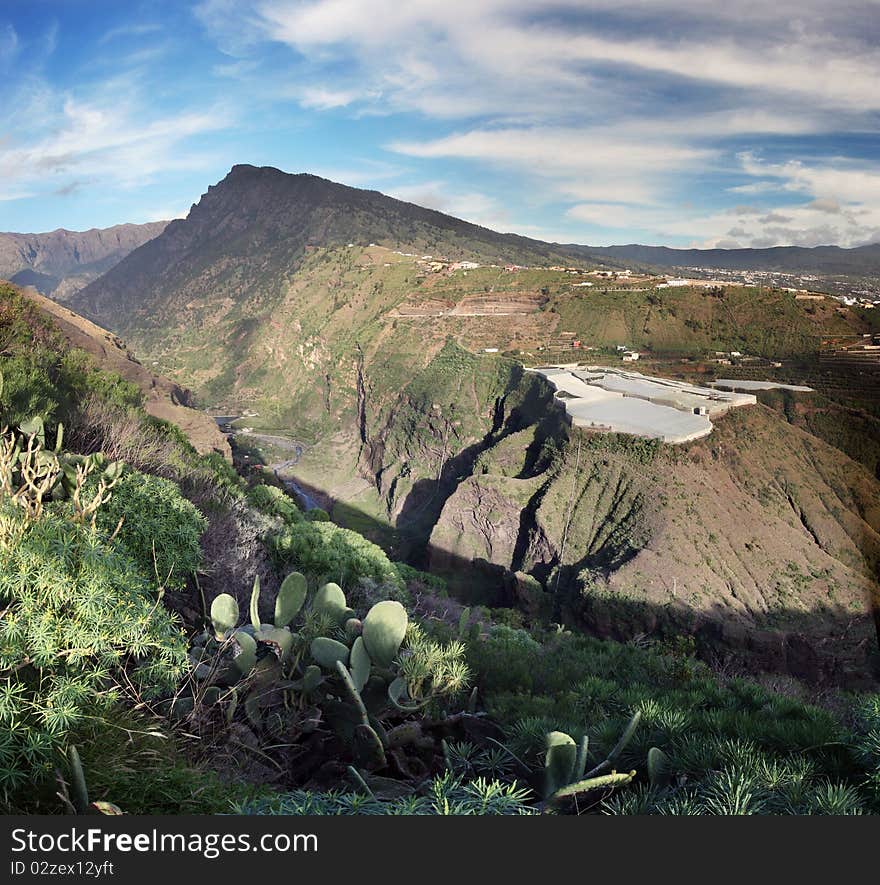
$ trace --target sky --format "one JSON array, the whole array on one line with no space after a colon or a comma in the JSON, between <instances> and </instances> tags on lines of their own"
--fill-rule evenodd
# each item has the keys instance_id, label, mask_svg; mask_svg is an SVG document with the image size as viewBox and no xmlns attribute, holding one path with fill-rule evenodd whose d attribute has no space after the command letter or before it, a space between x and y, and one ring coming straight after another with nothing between
<instances>
[{"instance_id":1,"label":"sky","mask_svg":"<svg viewBox=\"0 0 880 885\"><path fill-rule=\"evenodd\" d=\"M180 217L236 163L274 166L376 190L498 229L557 242L654 244L721 248L833 244L850 247L880 240L880 0L441 0L132 0L0 0L0 230L27 232L98 227Z\"/></svg>"}]
</instances>

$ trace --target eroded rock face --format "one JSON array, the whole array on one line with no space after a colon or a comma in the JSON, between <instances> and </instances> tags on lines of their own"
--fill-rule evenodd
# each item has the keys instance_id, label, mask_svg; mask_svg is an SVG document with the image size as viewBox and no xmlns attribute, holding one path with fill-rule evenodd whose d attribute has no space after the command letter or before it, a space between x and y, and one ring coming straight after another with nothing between
<instances>
[{"instance_id":1,"label":"eroded rock face","mask_svg":"<svg viewBox=\"0 0 880 885\"><path fill-rule=\"evenodd\" d=\"M448 500L430 537L430 561L432 569L443 571L455 568L456 562L483 559L508 569L514 568L514 560L521 529L522 498L504 487L523 481L492 477L471 477L460 484L453 496Z\"/></svg>"},{"instance_id":2,"label":"eroded rock face","mask_svg":"<svg viewBox=\"0 0 880 885\"><path fill-rule=\"evenodd\" d=\"M815 682L834 681L855 684L869 677L869 659L876 645L868 601L875 592L880 549L876 503L879 486L870 472L813 436L788 426L760 405L746 413L722 418L712 438L679 450L659 446L654 452L607 437L583 437L579 456L576 433L555 466L530 477L503 475L510 458L493 458L491 448L479 460L484 472L464 479L447 500L431 536L431 566L453 571L480 557L509 575L497 585L497 601L530 609L530 601L511 589L514 572L524 571L561 590L556 601L569 621L603 637L626 640L641 634L662 636L686 633L753 668L782 672Z\"/></svg>"}]
</instances>

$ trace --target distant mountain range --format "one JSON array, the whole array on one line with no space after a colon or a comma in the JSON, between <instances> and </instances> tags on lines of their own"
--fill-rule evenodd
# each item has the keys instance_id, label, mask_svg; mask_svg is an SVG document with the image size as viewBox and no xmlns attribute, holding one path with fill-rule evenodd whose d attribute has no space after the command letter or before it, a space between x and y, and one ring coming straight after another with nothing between
<instances>
[{"instance_id":1,"label":"distant mountain range","mask_svg":"<svg viewBox=\"0 0 880 885\"><path fill-rule=\"evenodd\" d=\"M592 254L610 261L629 263L654 267L706 267L734 270L757 270L830 274L880 274L880 243L847 249L834 246L753 248L731 249L676 249L665 247L632 244L607 247L584 247Z\"/></svg>"},{"instance_id":2,"label":"distant mountain range","mask_svg":"<svg viewBox=\"0 0 880 885\"><path fill-rule=\"evenodd\" d=\"M161 221L143 224L123 224L104 229L91 229L82 233L60 229L44 234L0 233L0 279L7 279L21 286L32 286L44 294L50 294L58 300L64 300L73 292L95 279L138 247L162 232L168 222Z\"/></svg>"},{"instance_id":3,"label":"distant mountain range","mask_svg":"<svg viewBox=\"0 0 880 885\"><path fill-rule=\"evenodd\" d=\"M142 293L149 290L157 302L184 289L192 291L235 279L240 292L251 286L275 288L294 271L310 247L372 242L457 259L468 258L489 263L551 264L562 262L589 262L611 267L631 266L656 269L696 266L724 269L867 275L880 274L880 243L846 250L835 246L752 249L682 249L634 244L605 247L551 243L496 231L372 191L356 189L307 174L290 175L272 167L235 166L221 182L211 187L183 221L120 225L81 232L60 230L38 234L0 233L0 276L64 302L88 285L90 289L75 304L88 313L119 321L118 308L121 304L144 307Z\"/></svg>"}]
</instances>

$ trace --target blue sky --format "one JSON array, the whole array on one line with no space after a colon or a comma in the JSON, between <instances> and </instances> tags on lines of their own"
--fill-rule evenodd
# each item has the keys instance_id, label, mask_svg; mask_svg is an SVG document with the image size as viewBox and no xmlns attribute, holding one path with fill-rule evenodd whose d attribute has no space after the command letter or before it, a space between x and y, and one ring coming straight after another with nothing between
<instances>
[{"instance_id":1,"label":"blue sky","mask_svg":"<svg viewBox=\"0 0 880 885\"><path fill-rule=\"evenodd\" d=\"M106 2L102 0L4 0L0 5L0 230L82 229L182 216L235 163L270 165L372 188L498 229L552 240L596 244L643 242L683 246L854 245L880 240L880 0L761 0L544 0L254 0Z\"/></svg>"}]
</instances>

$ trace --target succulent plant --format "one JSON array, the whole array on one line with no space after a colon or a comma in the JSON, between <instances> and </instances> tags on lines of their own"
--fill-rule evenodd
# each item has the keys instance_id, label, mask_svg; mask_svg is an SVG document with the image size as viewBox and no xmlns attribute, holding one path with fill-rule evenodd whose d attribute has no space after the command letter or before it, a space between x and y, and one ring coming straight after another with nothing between
<instances>
[{"instance_id":1,"label":"succulent plant","mask_svg":"<svg viewBox=\"0 0 880 885\"><path fill-rule=\"evenodd\" d=\"M251 622L255 630L259 631L261 627L261 623L259 614L260 584L260 580L257 574L254 579L250 601L250 605L249 609Z\"/></svg>"},{"instance_id":2,"label":"succulent plant","mask_svg":"<svg viewBox=\"0 0 880 885\"><path fill-rule=\"evenodd\" d=\"M671 780L673 774L671 761L665 752L656 746L649 749L647 756L647 768L649 780L651 786L661 788L667 786Z\"/></svg>"},{"instance_id":3,"label":"succulent plant","mask_svg":"<svg viewBox=\"0 0 880 885\"><path fill-rule=\"evenodd\" d=\"M210 617L217 640L223 640L235 627L239 618L239 609L237 601L229 594L224 593L217 596L211 604Z\"/></svg>"},{"instance_id":4,"label":"succulent plant","mask_svg":"<svg viewBox=\"0 0 880 885\"><path fill-rule=\"evenodd\" d=\"M232 637L238 647L238 651L233 659L233 663L243 676L248 675L253 669L256 663L257 657L257 644L255 639L247 631L239 630L234 633Z\"/></svg>"},{"instance_id":5,"label":"succulent plant","mask_svg":"<svg viewBox=\"0 0 880 885\"><path fill-rule=\"evenodd\" d=\"M636 711L630 719L614 747L605 759L585 774L587 756L589 748L588 737L584 736L579 745L567 733L556 731L547 734L544 770L544 797L546 804L551 806L565 800L599 789L619 786L629 783L637 772L619 773L613 770L608 774L600 774L610 768L632 739L641 718L641 711Z\"/></svg>"},{"instance_id":6,"label":"succulent plant","mask_svg":"<svg viewBox=\"0 0 880 885\"><path fill-rule=\"evenodd\" d=\"M313 659L321 666L327 669L334 669L337 662L348 664L350 652L349 648L341 642L328 637L320 636L312 640L310 647L310 653Z\"/></svg>"},{"instance_id":7,"label":"succulent plant","mask_svg":"<svg viewBox=\"0 0 880 885\"><path fill-rule=\"evenodd\" d=\"M225 711L229 722L241 702L251 726L279 739L301 711L318 708L317 716L306 721L325 722L347 743L358 765L369 771L385 768L387 752L399 752L397 745L390 749L382 718L395 711L410 714L422 709L437 696L459 690L467 676L461 642L441 648L410 622L401 603L386 600L373 605L361 622L349 606L341 587L332 583L323 584L315 593L306 610L307 581L300 573L292 573L283 580L275 600L274 622L270 625L260 620L260 582L255 579L250 601L249 622L239 626L240 608L231 594L219 594L212 602L210 614L212 630L194 638L189 652L195 676L202 683L198 702L211 707L229 698ZM433 739L424 735L411 746L433 745ZM398 726L392 730L397 741L404 733ZM178 711L187 716L194 710L194 705Z\"/></svg>"},{"instance_id":8,"label":"succulent plant","mask_svg":"<svg viewBox=\"0 0 880 885\"><path fill-rule=\"evenodd\" d=\"M123 814L122 810L113 803L102 800L90 802L88 792L86 780L78 751L75 745L70 745L68 749L68 763L70 769L72 796L68 793L66 785L62 784L62 792L58 794L66 804L69 811L75 814L88 814L119 815Z\"/></svg>"},{"instance_id":9,"label":"succulent plant","mask_svg":"<svg viewBox=\"0 0 880 885\"><path fill-rule=\"evenodd\" d=\"M312 604L313 608L325 615L335 624L343 624L349 611L344 593L336 583L328 583L320 587L316 593Z\"/></svg>"},{"instance_id":10,"label":"succulent plant","mask_svg":"<svg viewBox=\"0 0 880 885\"><path fill-rule=\"evenodd\" d=\"M367 650L362 636L357 636L352 645L350 655L350 668L353 681L355 686L358 691L362 691L369 679L372 666L372 662Z\"/></svg>"},{"instance_id":11,"label":"succulent plant","mask_svg":"<svg viewBox=\"0 0 880 885\"><path fill-rule=\"evenodd\" d=\"M548 798L564 786L570 784L575 778L575 771L577 756L577 745L573 738L564 732L554 731L546 734L545 769L544 767L545 781L544 795Z\"/></svg>"},{"instance_id":12,"label":"succulent plant","mask_svg":"<svg viewBox=\"0 0 880 885\"><path fill-rule=\"evenodd\" d=\"M276 597L274 619L275 627L287 627L292 623L304 604L307 594L307 583L305 577L297 572L292 572L283 580Z\"/></svg>"},{"instance_id":13,"label":"succulent plant","mask_svg":"<svg viewBox=\"0 0 880 885\"><path fill-rule=\"evenodd\" d=\"M363 641L372 661L380 667L390 667L397 656L407 631L408 617L405 608L397 601L387 600L375 604L368 613L363 623Z\"/></svg>"}]
</instances>

